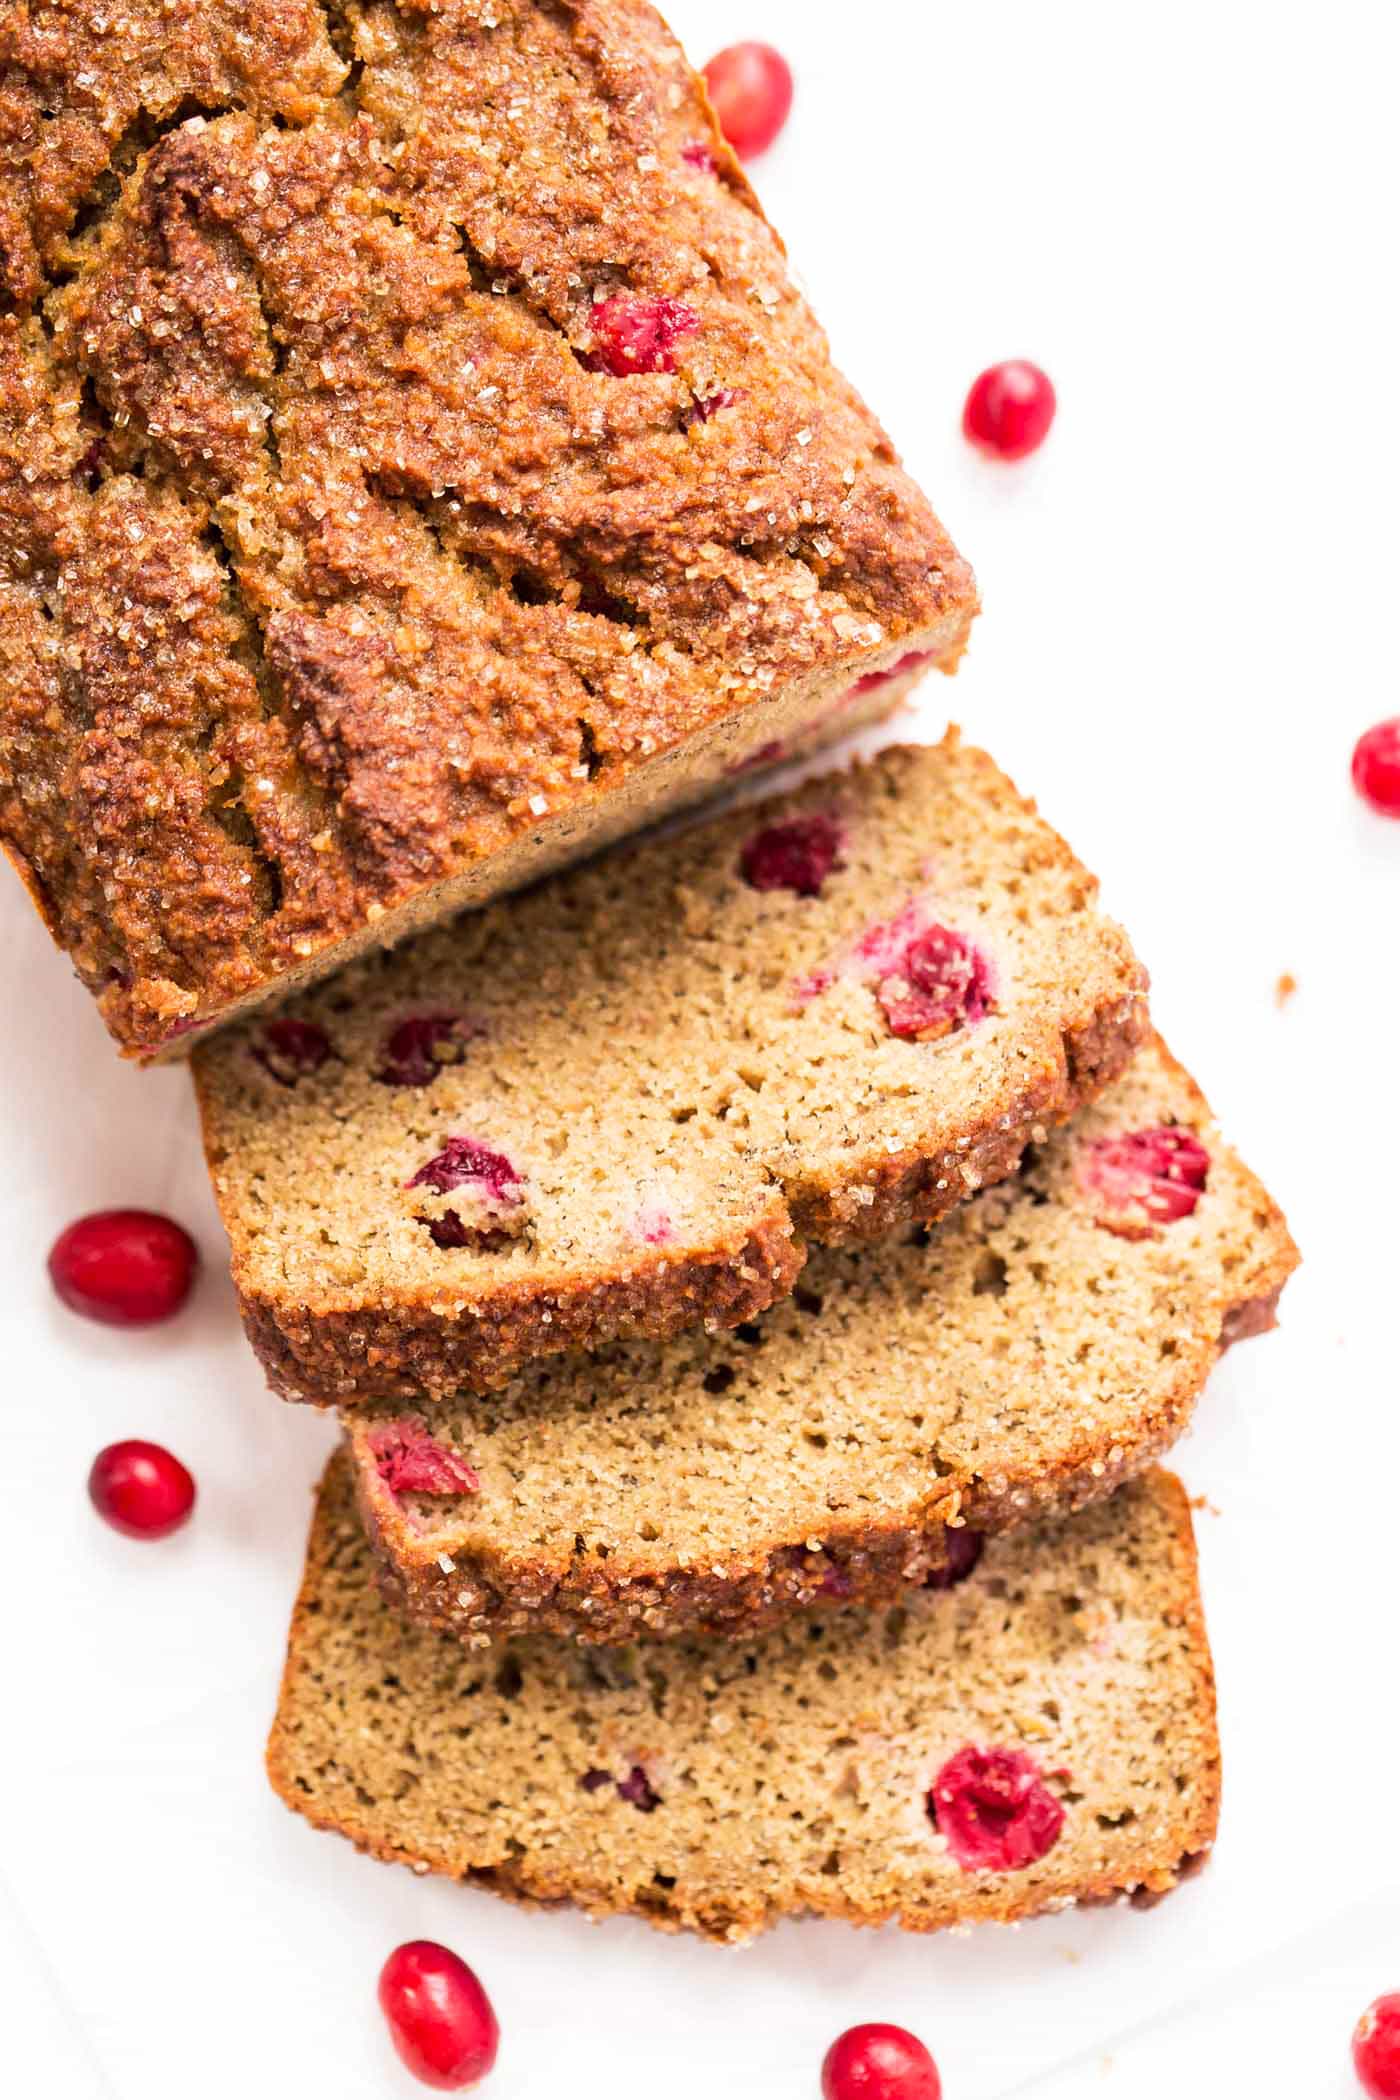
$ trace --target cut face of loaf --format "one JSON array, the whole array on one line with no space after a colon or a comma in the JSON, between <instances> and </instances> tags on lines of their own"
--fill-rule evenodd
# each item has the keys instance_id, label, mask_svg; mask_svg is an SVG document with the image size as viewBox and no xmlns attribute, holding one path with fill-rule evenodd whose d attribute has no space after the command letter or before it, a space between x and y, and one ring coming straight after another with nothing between
<instances>
[{"instance_id":1,"label":"cut face of loaf","mask_svg":"<svg viewBox=\"0 0 1400 2100\"><path fill-rule=\"evenodd\" d=\"M974 581L875 419L843 379L680 49L642 0L502 0L492 10L369 0L329 26L313 0L185 7L75 0L5 21L6 187L0 242L0 839L128 1054L177 1055L230 1014L325 974L358 952L526 882L757 765L889 706L924 668L954 668L977 606Z\"/></svg>"},{"instance_id":2,"label":"cut face of loaf","mask_svg":"<svg viewBox=\"0 0 1400 2100\"><path fill-rule=\"evenodd\" d=\"M994 1542L963 1583L874 1615L853 1607L739 1644L681 1642L607 1655L539 1637L476 1654L401 1622L378 1596L343 1463L333 1462L321 1493L267 1761L272 1783L290 1807L379 1857L464 1879L524 1902L572 1902L593 1913L633 1912L662 1927L739 1940L788 1915L804 1912L918 1930L1022 1916L1128 1893L1150 1902L1199 1862L1215 1836L1220 1781L1211 1664L1200 1610L1190 1513L1179 1482L1158 1472L1060 1525L1035 1526Z\"/></svg>"},{"instance_id":3,"label":"cut face of loaf","mask_svg":"<svg viewBox=\"0 0 1400 2100\"><path fill-rule=\"evenodd\" d=\"M939 1216L1016 1167L1023 1145L1097 1095L1124 1067L1145 1031L1144 976L1120 930L1095 910L1095 882L985 755L949 739L937 748L891 750L870 764L599 861L344 974L276 1019L234 1028L195 1059L207 1148L250 1336L276 1388L288 1397L343 1404L492 1387L529 1359L611 1337L738 1324L791 1289L810 1239L845 1245Z\"/></svg>"},{"instance_id":4,"label":"cut face of loaf","mask_svg":"<svg viewBox=\"0 0 1400 2100\"><path fill-rule=\"evenodd\" d=\"M1029 1156L1021 1174L968 1202L936 1229L873 1248L815 1253L793 1297L736 1331L540 1362L498 1394L354 1415L349 1439L363 1518L383 1557L386 1594L417 1617L474 1642L529 1627L610 1643L687 1632L747 1634L806 1606L889 1599L909 1584L943 1580L977 1554L983 1534L1101 1497L1175 1441L1224 1343L1265 1327L1297 1256L1278 1208L1220 1138L1189 1076L1154 1042L1107 1094Z\"/></svg>"}]
</instances>

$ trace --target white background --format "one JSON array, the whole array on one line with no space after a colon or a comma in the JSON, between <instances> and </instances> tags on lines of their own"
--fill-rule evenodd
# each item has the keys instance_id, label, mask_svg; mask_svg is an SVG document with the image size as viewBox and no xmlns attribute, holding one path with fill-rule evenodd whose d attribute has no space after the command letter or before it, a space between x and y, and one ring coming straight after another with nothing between
<instances>
[{"instance_id":1,"label":"white background","mask_svg":"<svg viewBox=\"0 0 1400 2100\"><path fill-rule=\"evenodd\" d=\"M407 2095L373 2004L379 1962L405 1936L446 1939L483 1973L505 2030L492 2099L709 2100L718 2092L811 2100L825 2043L851 2021L893 2017L921 2031L939 2056L948 2100L1265 2092L1274 2100L1346 2100L1349 2026L1374 1992L1400 1987L1397 1294L1400 828L1365 813L1347 781L1353 735L1400 705L1395 624L1399 455L1394 10L1353 5L915 5L906 0L677 0L671 12L697 60L736 34L769 34L794 60L799 98L788 134L755 175L837 345L980 574L986 609L962 675L925 692L918 729L935 734L950 708L1038 798L1095 869L1153 971L1157 1019L1288 1209L1307 1258L1278 1335L1235 1352L1215 1381L1180 1463L1215 1508L1198 1526L1222 1692L1228 1792L1212 1869L1155 1913L1103 1912L936 1942L797 1923L740 1952L540 1915L370 1863L287 1815L259 1768L314 1479L331 1427L265 1395L238 1329L184 1074L124 1070L10 882L0 896L8 991L0 1021L5 1124L1 1289L8 1381L0 1571L6 1623L0 1737L0 2090L70 2100ZM167 1208L194 1228L208 1257L195 1305L169 1329L134 1337L86 1326L50 1300L42 1257L71 1215L115 1201ZM131 1433L168 1441L199 1477L197 1520L166 1546L125 1543L91 1516L82 1483L97 1446ZM1056 379L1061 415L1041 456L1009 470L975 458L957 432L965 386L986 362L1029 354ZM1273 999L1281 971L1301 987L1285 1011Z\"/></svg>"}]
</instances>

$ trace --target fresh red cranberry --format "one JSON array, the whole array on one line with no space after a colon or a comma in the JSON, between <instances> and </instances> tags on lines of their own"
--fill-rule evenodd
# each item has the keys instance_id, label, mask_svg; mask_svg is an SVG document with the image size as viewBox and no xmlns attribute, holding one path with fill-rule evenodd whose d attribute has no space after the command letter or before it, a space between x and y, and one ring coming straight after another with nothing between
<instances>
[{"instance_id":1,"label":"fresh red cranberry","mask_svg":"<svg viewBox=\"0 0 1400 2100\"><path fill-rule=\"evenodd\" d=\"M1036 364L1015 358L995 365L980 373L967 396L963 418L964 433L978 448L1002 460L1018 460L1037 450L1047 436L1056 411L1056 394L1049 378Z\"/></svg>"},{"instance_id":2,"label":"fresh red cranberry","mask_svg":"<svg viewBox=\"0 0 1400 2100\"><path fill-rule=\"evenodd\" d=\"M908 651L888 668L867 673L857 681L851 691L856 694L863 694L889 684L920 666L932 661L933 651Z\"/></svg>"},{"instance_id":3,"label":"fresh red cranberry","mask_svg":"<svg viewBox=\"0 0 1400 2100\"><path fill-rule=\"evenodd\" d=\"M906 2029L888 2023L867 2023L847 2029L830 2047L823 2062L821 2077L822 2100L941 2100L942 2085L935 2063L922 2042Z\"/></svg>"},{"instance_id":4,"label":"fresh red cranberry","mask_svg":"<svg viewBox=\"0 0 1400 2100\"><path fill-rule=\"evenodd\" d=\"M738 390L725 387L717 389L707 395L696 395L688 406L680 412L681 429L687 430L711 420L715 415L732 406L742 397Z\"/></svg>"},{"instance_id":5,"label":"fresh red cranberry","mask_svg":"<svg viewBox=\"0 0 1400 2100\"><path fill-rule=\"evenodd\" d=\"M936 924L917 935L904 950L891 974L878 985L877 995L892 1034L903 1039L933 1040L984 1018L991 1005L991 974L984 956L963 934Z\"/></svg>"},{"instance_id":6,"label":"fresh red cranberry","mask_svg":"<svg viewBox=\"0 0 1400 2100\"><path fill-rule=\"evenodd\" d=\"M113 1528L132 1538L163 1538L180 1527L190 1515L196 1496L195 1482L186 1467L163 1446L133 1438L104 1447L94 1461L88 1479L88 1493L96 1510Z\"/></svg>"},{"instance_id":7,"label":"fresh red cranberry","mask_svg":"<svg viewBox=\"0 0 1400 2100\"><path fill-rule=\"evenodd\" d=\"M830 814L818 812L767 827L750 838L741 853L741 869L747 884L761 892L788 889L803 897L818 896L828 875L842 864L840 857L843 839L840 826Z\"/></svg>"},{"instance_id":8,"label":"fresh red cranberry","mask_svg":"<svg viewBox=\"0 0 1400 2100\"><path fill-rule=\"evenodd\" d=\"M1042 1782L1037 1765L1027 1753L1015 1749L966 1747L953 1755L938 1772L928 1796L928 1810L957 1864L967 1870L1011 1871L1028 1866L1046 1855L1058 1839L1066 1817L1062 1805Z\"/></svg>"},{"instance_id":9,"label":"fresh red cranberry","mask_svg":"<svg viewBox=\"0 0 1400 2100\"><path fill-rule=\"evenodd\" d=\"M748 40L723 49L703 69L708 94L724 136L740 157L751 158L766 150L779 135L790 113L794 92L792 71L783 56L769 44Z\"/></svg>"},{"instance_id":10,"label":"fresh red cranberry","mask_svg":"<svg viewBox=\"0 0 1400 2100\"><path fill-rule=\"evenodd\" d=\"M1359 793L1377 811L1390 817L1400 817L1400 716L1379 723L1357 740L1352 759L1352 779Z\"/></svg>"},{"instance_id":11,"label":"fresh red cranberry","mask_svg":"<svg viewBox=\"0 0 1400 2100\"><path fill-rule=\"evenodd\" d=\"M176 1314L190 1293L198 1261L196 1244L182 1227L163 1215L135 1209L91 1213L67 1227L54 1242L48 1258L49 1274L58 1296L70 1309L103 1323L129 1327L155 1324Z\"/></svg>"},{"instance_id":12,"label":"fresh red cranberry","mask_svg":"<svg viewBox=\"0 0 1400 2100\"><path fill-rule=\"evenodd\" d=\"M462 1061L467 1043L481 1031L478 1025L459 1013L439 1012L408 1016L391 1030L384 1045L384 1061L373 1077L385 1085L421 1087L430 1084L445 1065Z\"/></svg>"},{"instance_id":13,"label":"fresh red cranberry","mask_svg":"<svg viewBox=\"0 0 1400 2100\"><path fill-rule=\"evenodd\" d=\"M594 349L581 355L587 368L620 377L636 374L672 373L676 370L675 343L698 330L699 319L693 310L675 298L618 295L593 305L588 316L594 340Z\"/></svg>"},{"instance_id":14,"label":"fresh red cranberry","mask_svg":"<svg viewBox=\"0 0 1400 2100\"><path fill-rule=\"evenodd\" d=\"M944 1536L945 1557L941 1565L926 1578L924 1587L939 1591L948 1590L967 1579L980 1561L985 1545L985 1535L965 1526L946 1529Z\"/></svg>"},{"instance_id":15,"label":"fresh red cranberry","mask_svg":"<svg viewBox=\"0 0 1400 2100\"><path fill-rule=\"evenodd\" d=\"M617 1783L617 1791L621 1799L646 1814L650 1814L660 1805L661 1797L652 1787L643 1766L633 1765L626 1779Z\"/></svg>"},{"instance_id":16,"label":"fresh red cranberry","mask_svg":"<svg viewBox=\"0 0 1400 2100\"><path fill-rule=\"evenodd\" d=\"M403 1418L370 1432L368 1442L379 1475L391 1492L455 1496L479 1493L481 1480L473 1468L436 1440L417 1419Z\"/></svg>"},{"instance_id":17,"label":"fresh red cranberry","mask_svg":"<svg viewBox=\"0 0 1400 2100\"><path fill-rule=\"evenodd\" d=\"M425 1939L402 1944L389 1956L380 1973L377 1996L402 2063L423 2083L437 2090L460 2090L477 2084L494 2066L499 2043L499 2026L489 1998L474 1972L451 1950Z\"/></svg>"},{"instance_id":18,"label":"fresh red cranberry","mask_svg":"<svg viewBox=\"0 0 1400 2100\"><path fill-rule=\"evenodd\" d=\"M283 1016L265 1024L251 1053L277 1083L289 1087L295 1086L300 1078L318 1070L332 1055L330 1037L319 1024Z\"/></svg>"},{"instance_id":19,"label":"fresh red cranberry","mask_svg":"<svg viewBox=\"0 0 1400 2100\"><path fill-rule=\"evenodd\" d=\"M446 1249L496 1244L497 1238L489 1221L515 1209L523 1202L521 1178L505 1156L467 1136L451 1136L442 1150L414 1174L405 1187L427 1186L441 1194L465 1188L478 1200L487 1222L465 1221L455 1209L426 1221L435 1244Z\"/></svg>"},{"instance_id":20,"label":"fresh red cranberry","mask_svg":"<svg viewBox=\"0 0 1400 2100\"><path fill-rule=\"evenodd\" d=\"M1121 1237L1133 1239L1153 1236L1155 1228L1193 1215L1208 1181L1210 1155L1194 1133L1181 1127L1169 1126L1097 1139L1082 1151L1077 1168L1077 1181L1097 1202L1097 1224Z\"/></svg>"},{"instance_id":21,"label":"fresh red cranberry","mask_svg":"<svg viewBox=\"0 0 1400 2100\"><path fill-rule=\"evenodd\" d=\"M681 148L681 158L688 165L703 172L714 173L718 164L713 148L708 141L696 139L685 142Z\"/></svg>"},{"instance_id":22,"label":"fresh red cranberry","mask_svg":"<svg viewBox=\"0 0 1400 2100\"><path fill-rule=\"evenodd\" d=\"M1353 2060L1359 2081L1371 2100L1400 2100L1400 1992L1379 1996L1363 2014L1353 2034L1352 2045Z\"/></svg>"}]
</instances>

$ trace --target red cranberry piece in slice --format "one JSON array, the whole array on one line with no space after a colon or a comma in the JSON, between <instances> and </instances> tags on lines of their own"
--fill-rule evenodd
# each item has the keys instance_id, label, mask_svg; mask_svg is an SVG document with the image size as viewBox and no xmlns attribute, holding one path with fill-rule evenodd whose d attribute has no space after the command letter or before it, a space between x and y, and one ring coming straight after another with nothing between
<instances>
[{"instance_id":1,"label":"red cranberry piece in slice","mask_svg":"<svg viewBox=\"0 0 1400 2100\"><path fill-rule=\"evenodd\" d=\"M726 387L717 389L707 395L696 395L688 406L680 412L680 425L683 430L688 430L698 425L706 423L723 410L733 406L741 397L740 391Z\"/></svg>"},{"instance_id":2,"label":"red cranberry piece in slice","mask_svg":"<svg viewBox=\"0 0 1400 2100\"><path fill-rule=\"evenodd\" d=\"M741 872L749 886L761 892L787 889L802 897L818 896L828 875L842 864L840 857L843 839L839 825L831 815L819 812L767 827L751 837L741 852Z\"/></svg>"},{"instance_id":3,"label":"red cranberry piece in slice","mask_svg":"<svg viewBox=\"0 0 1400 2100\"><path fill-rule=\"evenodd\" d=\"M1210 1155L1195 1134L1183 1128L1167 1126L1098 1139L1085 1148L1077 1167L1078 1183L1095 1199L1099 1226L1122 1237L1133 1239L1152 1237L1157 1227L1191 1216L1209 1179Z\"/></svg>"},{"instance_id":4,"label":"red cranberry piece in slice","mask_svg":"<svg viewBox=\"0 0 1400 2100\"><path fill-rule=\"evenodd\" d=\"M167 1217L146 1211L118 1209L91 1214L70 1225L55 1241L48 1257L49 1274L57 1295L70 1309L102 1323L130 1327L154 1324L173 1316L189 1296L198 1262L198 1251L187 1231Z\"/></svg>"},{"instance_id":5,"label":"red cranberry piece in slice","mask_svg":"<svg viewBox=\"0 0 1400 2100\"><path fill-rule=\"evenodd\" d=\"M712 173L716 171L718 163L713 148L707 140L696 139L687 141L681 147L681 158L688 165L703 172Z\"/></svg>"},{"instance_id":6,"label":"red cranberry piece in slice","mask_svg":"<svg viewBox=\"0 0 1400 2100\"><path fill-rule=\"evenodd\" d=\"M431 1083L445 1065L462 1062L467 1043L480 1032L478 1025L459 1013L435 1012L408 1016L391 1030L385 1042L382 1065L373 1076L384 1085L421 1087Z\"/></svg>"},{"instance_id":7,"label":"red cranberry piece in slice","mask_svg":"<svg viewBox=\"0 0 1400 2100\"><path fill-rule=\"evenodd\" d=\"M452 1496L474 1494L480 1491L480 1479L474 1469L434 1438L419 1420L404 1417L369 1433L368 1443L381 1479L394 1495L409 1493Z\"/></svg>"},{"instance_id":8,"label":"red cranberry piece in slice","mask_svg":"<svg viewBox=\"0 0 1400 2100\"><path fill-rule=\"evenodd\" d=\"M1377 811L1390 817L1400 817L1400 716L1378 723L1358 740L1352 757L1352 778L1357 791Z\"/></svg>"},{"instance_id":9,"label":"red cranberry piece in slice","mask_svg":"<svg viewBox=\"0 0 1400 2100\"><path fill-rule=\"evenodd\" d=\"M926 1578L924 1587L939 1591L951 1589L967 1579L980 1561L985 1545L985 1535L965 1526L945 1530L945 1557L943 1563Z\"/></svg>"},{"instance_id":10,"label":"red cranberry piece in slice","mask_svg":"<svg viewBox=\"0 0 1400 2100\"><path fill-rule=\"evenodd\" d=\"M635 1764L624 1780L617 1783L617 1791L621 1799L646 1814L652 1813L661 1803L661 1796L653 1788L643 1767Z\"/></svg>"},{"instance_id":11,"label":"red cranberry piece in slice","mask_svg":"<svg viewBox=\"0 0 1400 2100\"><path fill-rule=\"evenodd\" d=\"M252 1051L253 1056L277 1083L287 1087L294 1087L299 1079L320 1069L332 1055L331 1039L319 1024L282 1016L265 1024Z\"/></svg>"},{"instance_id":12,"label":"red cranberry piece in slice","mask_svg":"<svg viewBox=\"0 0 1400 2100\"><path fill-rule=\"evenodd\" d=\"M745 41L721 50L703 69L707 92L724 136L741 158L752 158L770 147L786 123L793 101L794 85L790 65L772 45L757 41Z\"/></svg>"},{"instance_id":13,"label":"red cranberry piece in slice","mask_svg":"<svg viewBox=\"0 0 1400 2100\"><path fill-rule=\"evenodd\" d=\"M457 2091L474 2085L491 2072L499 2046L499 2025L489 1999L476 1974L452 1951L432 1941L420 1940L400 1945L386 1960L378 1981L378 1999L400 2059L421 2082L437 2090Z\"/></svg>"},{"instance_id":14,"label":"red cranberry piece in slice","mask_svg":"<svg viewBox=\"0 0 1400 2100\"><path fill-rule=\"evenodd\" d=\"M1358 2023L1352 2038L1352 2054L1357 2077L1370 2100L1400 2100L1400 1992L1381 1995L1368 2007Z\"/></svg>"},{"instance_id":15,"label":"red cranberry piece in slice","mask_svg":"<svg viewBox=\"0 0 1400 2100\"><path fill-rule=\"evenodd\" d=\"M1026 360L1011 359L990 367L979 375L969 392L964 409L963 430L968 439L989 455L1008 461L1021 459L1038 449L1049 432L1056 410L1056 395L1049 377L1036 365Z\"/></svg>"},{"instance_id":16,"label":"red cranberry piece in slice","mask_svg":"<svg viewBox=\"0 0 1400 2100\"><path fill-rule=\"evenodd\" d=\"M474 1184L493 1202L505 1208L521 1202L522 1179L505 1156L468 1136L450 1136L441 1150L414 1174L407 1187L427 1186L441 1194Z\"/></svg>"},{"instance_id":17,"label":"red cranberry piece in slice","mask_svg":"<svg viewBox=\"0 0 1400 2100\"><path fill-rule=\"evenodd\" d=\"M821 2071L822 2100L941 2100L941 2081L933 2059L921 2041L906 2029L887 2023L867 2023L850 2028L838 2037L826 2054Z\"/></svg>"},{"instance_id":18,"label":"red cranberry piece in slice","mask_svg":"<svg viewBox=\"0 0 1400 2100\"><path fill-rule=\"evenodd\" d=\"M670 297L641 297L620 294L592 305L588 318L593 336L593 349L581 356L587 368L620 377L642 374L673 373L676 369L675 344L699 328L698 315L681 301Z\"/></svg>"},{"instance_id":19,"label":"red cranberry piece in slice","mask_svg":"<svg viewBox=\"0 0 1400 2100\"><path fill-rule=\"evenodd\" d=\"M929 1812L957 1864L966 1870L1013 1871L1031 1865L1049 1852L1061 1834L1066 1812L1041 1779L1037 1765L1027 1753L1015 1749L966 1747L949 1759L938 1772L927 1798Z\"/></svg>"},{"instance_id":20,"label":"red cranberry piece in slice","mask_svg":"<svg viewBox=\"0 0 1400 2100\"><path fill-rule=\"evenodd\" d=\"M857 694L866 693L891 683L900 677L931 661L933 651L909 651L885 669L867 673L858 680L852 690Z\"/></svg>"},{"instance_id":21,"label":"red cranberry piece in slice","mask_svg":"<svg viewBox=\"0 0 1400 2100\"><path fill-rule=\"evenodd\" d=\"M191 1514L196 1495L195 1483L187 1468L162 1445L131 1438L105 1447L94 1461L88 1479L88 1494L96 1510L111 1527L132 1538L153 1539L167 1536L181 1526Z\"/></svg>"},{"instance_id":22,"label":"red cranberry piece in slice","mask_svg":"<svg viewBox=\"0 0 1400 2100\"><path fill-rule=\"evenodd\" d=\"M936 924L911 939L893 970L879 985L876 993L892 1034L904 1039L933 1040L984 1018L992 1003L991 971L983 954L963 934Z\"/></svg>"}]
</instances>

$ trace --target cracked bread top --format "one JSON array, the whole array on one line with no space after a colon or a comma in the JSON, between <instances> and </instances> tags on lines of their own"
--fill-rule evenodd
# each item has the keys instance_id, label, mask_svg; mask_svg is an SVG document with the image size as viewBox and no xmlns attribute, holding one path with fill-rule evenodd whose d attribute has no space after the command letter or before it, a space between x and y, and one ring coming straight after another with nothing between
<instances>
[{"instance_id":1,"label":"cracked bread top","mask_svg":"<svg viewBox=\"0 0 1400 2100\"><path fill-rule=\"evenodd\" d=\"M704 785L743 750L732 737L703 779L665 761L727 724L760 743L785 695L824 708L859 676L915 656L954 662L976 602L970 577L873 418L842 378L679 48L640 0L457 0L321 9L291 0L168 6L84 0L60 13L0 8L0 263L9 303L0 320L0 831L119 1040L143 1054L180 1042L268 985L329 967L346 942L399 931L402 912L464 901L459 877L577 850L614 802L634 824L661 795Z\"/></svg>"},{"instance_id":2,"label":"cracked bread top","mask_svg":"<svg viewBox=\"0 0 1400 2100\"><path fill-rule=\"evenodd\" d=\"M703 1322L732 1327L790 1288L809 1239L849 1243L942 1215L978 1187L1014 1171L1025 1142L1093 1097L1122 1070L1145 1032L1144 977L1121 930L1097 911L1095 881L986 755L950 737L934 748L897 748L789 794L611 855L338 976L270 1022L237 1023L195 1057L209 1158L251 1335L279 1391L325 1404L497 1384L521 1361L620 1333L666 1334Z\"/></svg>"}]
</instances>

